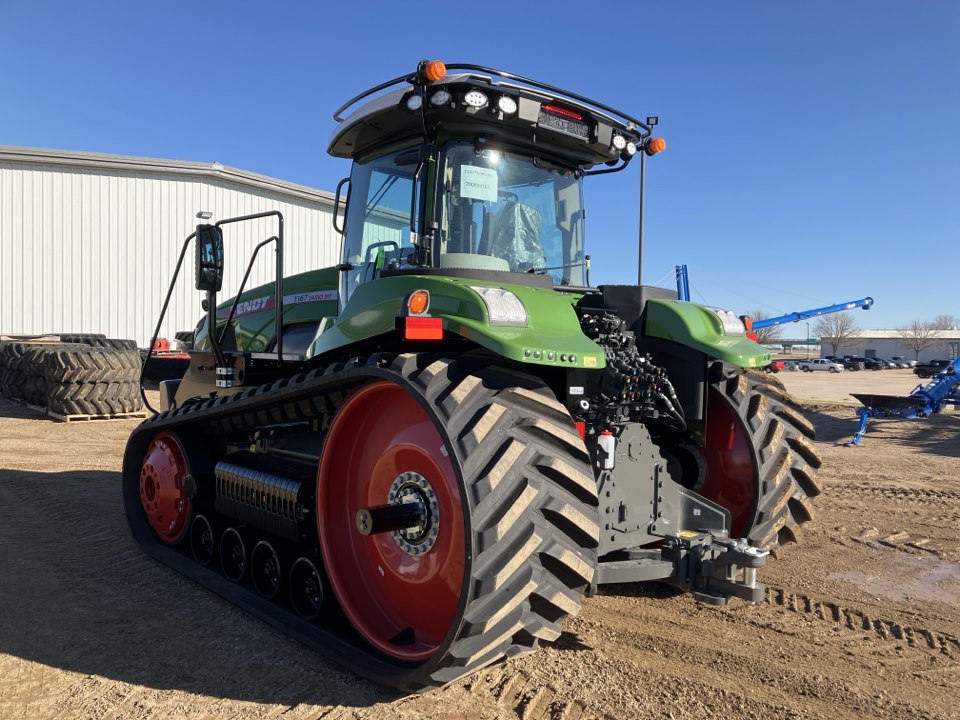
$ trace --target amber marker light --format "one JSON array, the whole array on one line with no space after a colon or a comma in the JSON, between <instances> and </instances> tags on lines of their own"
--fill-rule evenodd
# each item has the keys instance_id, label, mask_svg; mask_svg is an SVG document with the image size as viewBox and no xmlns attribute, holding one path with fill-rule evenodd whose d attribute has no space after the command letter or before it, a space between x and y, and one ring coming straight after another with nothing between
<instances>
[{"instance_id":1,"label":"amber marker light","mask_svg":"<svg viewBox=\"0 0 960 720\"><path fill-rule=\"evenodd\" d=\"M446 68L444 63L439 60L432 60L426 62L423 69L424 76L427 81L434 82L443 79L446 73Z\"/></svg>"},{"instance_id":2,"label":"amber marker light","mask_svg":"<svg viewBox=\"0 0 960 720\"><path fill-rule=\"evenodd\" d=\"M429 292L425 290L416 290L410 294L407 303L408 315L422 315L428 311L430 298Z\"/></svg>"},{"instance_id":3,"label":"amber marker light","mask_svg":"<svg viewBox=\"0 0 960 720\"><path fill-rule=\"evenodd\" d=\"M650 137L644 147L646 154L651 156L666 149L666 140L662 137Z\"/></svg>"}]
</instances>

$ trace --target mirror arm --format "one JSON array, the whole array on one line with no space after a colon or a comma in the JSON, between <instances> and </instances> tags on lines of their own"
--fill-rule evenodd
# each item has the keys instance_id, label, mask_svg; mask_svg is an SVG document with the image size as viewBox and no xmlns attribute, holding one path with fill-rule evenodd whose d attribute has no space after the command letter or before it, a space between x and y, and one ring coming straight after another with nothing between
<instances>
[{"instance_id":1,"label":"mirror arm","mask_svg":"<svg viewBox=\"0 0 960 720\"><path fill-rule=\"evenodd\" d=\"M220 340L217 336L216 327L216 290L208 290L206 298L207 304L207 321L208 335L215 360L215 364L217 368L226 367L226 359L221 348Z\"/></svg>"}]
</instances>

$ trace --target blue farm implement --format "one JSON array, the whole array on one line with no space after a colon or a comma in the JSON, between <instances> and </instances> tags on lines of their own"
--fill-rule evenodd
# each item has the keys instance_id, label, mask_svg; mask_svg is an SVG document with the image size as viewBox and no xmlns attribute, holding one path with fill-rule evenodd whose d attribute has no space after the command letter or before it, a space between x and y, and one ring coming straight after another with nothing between
<instances>
[{"instance_id":1,"label":"blue farm implement","mask_svg":"<svg viewBox=\"0 0 960 720\"><path fill-rule=\"evenodd\" d=\"M865 406L857 410L860 420L857 432L847 445L852 446L858 444L865 432L869 419L879 417L889 418L893 417L906 419L923 418L940 411L947 403L960 404L960 358L956 358L940 372L934 374L930 382L925 385L918 385L908 397L871 394L852 394Z\"/></svg>"}]
</instances>

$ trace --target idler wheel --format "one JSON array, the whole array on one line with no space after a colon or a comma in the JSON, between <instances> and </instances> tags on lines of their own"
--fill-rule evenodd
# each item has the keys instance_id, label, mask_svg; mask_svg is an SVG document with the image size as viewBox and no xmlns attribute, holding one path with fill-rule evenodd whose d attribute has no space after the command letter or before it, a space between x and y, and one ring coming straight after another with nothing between
<instances>
[{"instance_id":1,"label":"idler wheel","mask_svg":"<svg viewBox=\"0 0 960 720\"><path fill-rule=\"evenodd\" d=\"M189 474L184 450L176 437L167 431L156 434L148 446L141 465L139 484L140 501L150 526L163 543L174 545L180 542L188 530L191 511L191 492L192 478Z\"/></svg>"}]
</instances>

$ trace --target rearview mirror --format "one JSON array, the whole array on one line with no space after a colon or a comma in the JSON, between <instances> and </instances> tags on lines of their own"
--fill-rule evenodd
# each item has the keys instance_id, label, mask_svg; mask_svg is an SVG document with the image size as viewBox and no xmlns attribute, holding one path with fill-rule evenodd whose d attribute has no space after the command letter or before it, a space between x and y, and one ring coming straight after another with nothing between
<instances>
[{"instance_id":1,"label":"rearview mirror","mask_svg":"<svg viewBox=\"0 0 960 720\"><path fill-rule=\"evenodd\" d=\"M197 226L196 237L196 286L197 290L219 292L222 286L224 259L223 241L222 230L215 225L203 224Z\"/></svg>"}]
</instances>

